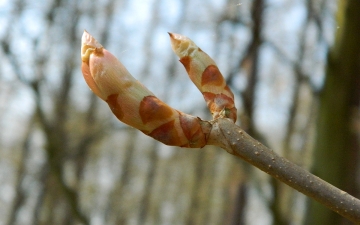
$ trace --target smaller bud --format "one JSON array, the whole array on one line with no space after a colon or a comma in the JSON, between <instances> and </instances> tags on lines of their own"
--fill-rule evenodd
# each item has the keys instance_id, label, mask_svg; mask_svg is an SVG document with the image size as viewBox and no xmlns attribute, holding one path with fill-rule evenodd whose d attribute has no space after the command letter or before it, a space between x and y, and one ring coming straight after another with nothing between
<instances>
[{"instance_id":1,"label":"smaller bud","mask_svg":"<svg viewBox=\"0 0 360 225\"><path fill-rule=\"evenodd\" d=\"M190 78L203 95L209 109L212 114L214 119L221 118L231 118L235 123L237 116L237 110L234 104L234 96L217 66L216 63L191 40L185 36L173 33L169 33L173 51L177 54L180 59L180 61L184 66Z\"/></svg>"}]
</instances>

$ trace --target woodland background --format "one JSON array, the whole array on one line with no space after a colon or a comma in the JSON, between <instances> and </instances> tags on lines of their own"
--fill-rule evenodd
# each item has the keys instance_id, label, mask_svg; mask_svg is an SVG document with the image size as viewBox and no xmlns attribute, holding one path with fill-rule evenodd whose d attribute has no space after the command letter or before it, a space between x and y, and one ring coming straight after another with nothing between
<instances>
[{"instance_id":1,"label":"woodland background","mask_svg":"<svg viewBox=\"0 0 360 225\"><path fill-rule=\"evenodd\" d=\"M171 49L167 31L183 34L189 37L214 59L233 90L239 111L238 124L250 134L280 154L354 196L360 197L359 141L360 137L360 16L359 0L208 0L90 0L0 0L0 225L24 224L132 224L226 224L230 225L249 224L349 224L339 216L219 148L209 146L199 150L168 147L117 121L107 106L90 91L82 77L80 66L80 39L84 28L119 58L132 74L160 98L176 109L207 119L211 118L201 94L191 82Z\"/></svg>"}]
</instances>

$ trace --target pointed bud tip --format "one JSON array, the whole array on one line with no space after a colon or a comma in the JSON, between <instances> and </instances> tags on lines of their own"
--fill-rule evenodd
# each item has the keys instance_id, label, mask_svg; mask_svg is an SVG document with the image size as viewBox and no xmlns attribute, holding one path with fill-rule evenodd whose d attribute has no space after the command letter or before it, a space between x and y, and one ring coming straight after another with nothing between
<instances>
[{"instance_id":1,"label":"pointed bud tip","mask_svg":"<svg viewBox=\"0 0 360 225\"><path fill-rule=\"evenodd\" d=\"M178 40L182 40L187 39L187 37L180 34L169 32L168 33L171 39Z\"/></svg>"},{"instance_id":2,"label":"pointed bud tip","mask_svg":"<svg viewBox=\"0 0 360 225\"><path fill-rule=\"evenodd\" d=\"M178 46L184 38L187 38L184 36L179 34L168 32L168 33L170 37L171 45L174 51L177 51L175 50L179 47Z\"/></svg>"},{"instance_id":3,"label":"pointed bud tip","mask_svg":"<svg viewBox=\"0 0 360 225\"><path fill-rule=\"evenodd\" d=\"M88 62L90 56L94 51L98 53L101 52L102 52L103 46L92 36L85 30L84 30L81 41L81 58L83 62Z\"/></svg>"},{"instance_id":4,"label":"pointed bud tip","mask_svg":"<svg viewBox=\"0 0 360 225\"><path fill-rule=\"evenodd\" d=\"M102 48L103 46L99 43L98 42L98 41L85 30L84 31L82 37L82 46L86 45L96 48Z\"/></svg>"}]
</instances>

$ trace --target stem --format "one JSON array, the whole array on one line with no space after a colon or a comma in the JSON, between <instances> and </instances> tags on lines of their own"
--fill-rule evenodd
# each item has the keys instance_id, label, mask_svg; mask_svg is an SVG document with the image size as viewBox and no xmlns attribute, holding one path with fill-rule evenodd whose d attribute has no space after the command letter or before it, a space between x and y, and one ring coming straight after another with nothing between
<instances>
[{"instance_id":1,"label":"stem","mask_svg":"<svg viewBox=\"0 0 360 225\"><path fill-rule=\"evenodd\" d=\"M213 127L207 144L219 146L231 154L243 159L253 165L277 179L313 199L346 218L360 225L360 200L339 189L284 158L280 157L274 152L250 136L236 125L230 119L218 119L213 122Z\"/></svg>"}]
</instances>

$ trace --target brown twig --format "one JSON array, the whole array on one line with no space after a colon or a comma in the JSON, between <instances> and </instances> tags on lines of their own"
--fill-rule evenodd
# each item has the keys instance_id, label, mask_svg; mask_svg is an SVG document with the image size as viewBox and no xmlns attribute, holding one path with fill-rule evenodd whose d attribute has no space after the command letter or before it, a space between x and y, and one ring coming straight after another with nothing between
<instances>
[{"instance_id":1,"label":"brown twig","mask_svg":"<svg viewBox=\"0 0 360 225\"><path fill-rule=\"evenodd\" d=\"M283 182L293 188L306 195L346 218L360 225L360 200L337 188L295 164L280 156L250 136L229 119L218 119L213 122L213 127L207 144L219 146L231 154L243 159L253 165L277 179Z\"/></svg>"}]
</instances>

